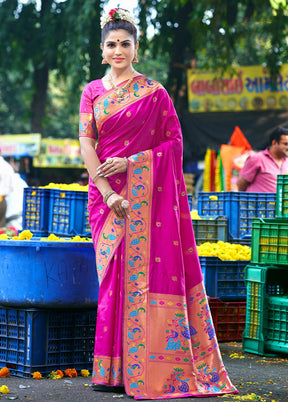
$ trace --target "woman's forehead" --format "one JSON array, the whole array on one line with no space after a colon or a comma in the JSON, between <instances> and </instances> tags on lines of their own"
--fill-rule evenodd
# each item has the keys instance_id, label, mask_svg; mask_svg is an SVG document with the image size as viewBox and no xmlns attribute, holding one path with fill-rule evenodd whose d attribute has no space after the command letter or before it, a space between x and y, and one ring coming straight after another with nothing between
<instances>
[{"instance_id":1,"label":"woman's forehead","mask_svg":"<svg viewBox=\"0 0 288 402\"><path fill-rule=\"evenodd\" d=\"M105 42L109 41L118 42L120 41L121 42L126 40L133 41L133 36L129 34L126 30L120 29L118 30L112 30L107 34L105 38Z\"/></svg>"}]
</instances>

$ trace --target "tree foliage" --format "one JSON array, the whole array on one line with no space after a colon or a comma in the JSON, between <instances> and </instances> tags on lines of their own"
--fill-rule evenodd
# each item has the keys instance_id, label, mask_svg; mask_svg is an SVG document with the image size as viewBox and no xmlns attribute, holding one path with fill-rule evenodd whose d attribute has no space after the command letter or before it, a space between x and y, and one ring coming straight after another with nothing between
<instances>
[{"instance_id":1,"label":"tree foliage","mask_svg":"<svg viewBox=\"0 0 288 402\"><path fill-rule=\"evenodd\" d=\"M142 38L145 38L145 30L148 26L144 18L147 14L156 31L151 44L154 54L161 52L170 55L169 71L166 86L173 98L179 112L187 107L186 101L187 97L184 90L186 79L186 69L192 67L216 70L223 72L234 68L239 65L266 64L272 78L276 77L282 62L286 61L288 56L287 37L288 26L287 22L288 8L285 0L200 0L196 2L192 0L168 0L164 2L157 0L142 0L138 3L145 8L145 12L140 12L140 22Z\"/></svg>"},{"instance_id":2,"label":"tree foliage","mask_svg":"<svg viewBox=\"0 0 288 402\"><path fill-rule=\"evenodd\" d=\"M28 0L24 5L18 0L0 0L0 97L0 132L40 132L45 136L51 135L57 137L77 136L77 118L80 93L84 84L103 75L106 67L101 65L100 36L100 16L107 0L41 0L39 9L37 0ZM234 69L238 66L266 63L272 77L276 77L281 63L287 60L288 51L286 38L288 29L286 0L195 0L138 0L139 12L141 72L163 82L173 99L178 112L187 111L186 80L186 68L194 67L225 71ZM153 25L155 34L149 38L147 32Z\"/></svg>"}]
</instances>

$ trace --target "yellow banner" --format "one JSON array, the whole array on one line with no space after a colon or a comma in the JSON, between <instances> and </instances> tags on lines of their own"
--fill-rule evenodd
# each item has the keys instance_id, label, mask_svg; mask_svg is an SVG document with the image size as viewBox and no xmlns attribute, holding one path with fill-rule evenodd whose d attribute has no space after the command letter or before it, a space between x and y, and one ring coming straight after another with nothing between
<instances>
[{"instance_id":1,"label":"yellow banner","mask_svg":"<svg viewBox=\"0 0 288 402\"><path fill-rule=\"evenodd\" d=\"M80 168L82 169L85 168L84 164L83 159L80 152L80 144L78 140L66 139L42 139L41 144L40 154L33 158L33 167L56 167L63 168L67 167Z\"/></svg>"},{"instance_id":2,"label":"yellow banner","mask_svg":"<svg viewBox=\"0 0 288 402\"><path fill-rule=\"evenodd\" d=\"M16 157L27 156L33 156L38 155L40 151L41 134L26 134L4 135L0 135L0 145L3 156L12 156Z\"/></svg>"},{"instance_id":3,"label":"yellow banner","mask_svg":"<svg viewBox=\"0 0 288 402\"><path fill-rule=\"evenodd\" d=\"M283 64L278 75L275 88L272 88L271 80L268 72L266 68L262 66L250 66L240 67L236 70L237 74L232 75L226 74L221 77L215 73L207 72L200 70L190 69L187 74L188 84L188 91L189 111L193 113L200 112L243 111L255 111L275 109L284 110L288 108L288 64Z\"/></svg>"}]
</instances>

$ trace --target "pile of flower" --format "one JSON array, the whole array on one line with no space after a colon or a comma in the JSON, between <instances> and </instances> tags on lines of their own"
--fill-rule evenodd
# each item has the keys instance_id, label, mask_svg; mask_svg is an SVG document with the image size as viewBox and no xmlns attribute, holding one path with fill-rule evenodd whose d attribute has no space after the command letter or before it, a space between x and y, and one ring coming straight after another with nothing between
<instances>
[{"instance_id":1,"label":"pile of flower","mask_svg":"<svg viewBox=\"0 0 288 402\"><path fill-rule=\"evenodd\" d=\"M91 238L85 237L75 236L68 239L64 238L57 237L55 234L51 234L46 238L42 238L39 240L44 241L62 241L83 242L91 242L92 240ZM23 230L23 231L18 234L19 235L14 235L10 236L6 233L0 234L0 240L31 240L33 236L32 232L28 230Z\"/></svg>"},{"instance_id":2,"label":"pile of flower","mask_svg":"<svg viewBox=\"0 0 288 402\"><path fill-rule=\"evenodd\" d=\"M54 371L51 372L47 377L47 378L55 380L60 379L62 379L64 376L72 378L72 377L76 377L78 376L77 372L75 368L69 368L64 371L64 372L60 370ZM31 373L34 379L38 380L43 378L41 373L38 371ZM87 370L83 369L80 372L82 377L88 377L90 374L91 373Z\"/></svg>"},{"instance_id":3,"label":"pile of flower","mask_svg":"<svg viewBox=\"0 0 288 402\"><path fill-rule=\"evenodd\" d=\"M84 186L81 185L77 183L68 184L56 183L49 183L49 184L45 186L41 186L38 188L51 189L57 189L65 191L88 191L88 185Z\"/></svg>"},{"instance_id":4,"label":"pile of flower","mask_svg":"<svg viewBox=\"0 0 288 402\"><path fill-rule=\"evenodd\" d=\"M10 227L0 228L0 235L5 234L9 237L16 236L17 236L18 232L17 229L12 226L8 226Z\"/></svg>"},{"instance_id":5,"label":"pile of flower","mask_svg":"<svg viewBox=\"0 0 288 402\"><path fill-rule=\"evenodd\" d=\"M6 367L2 367L4 368L0 369L0 378L6 378L10 376L10 373L8 368ZM9 393L9 389L6 385L2 385L1 387L0 385L0 393L3 394L7 394Z\"/></svg>"},{"instance_id":6,"label":"pile of flower","mask_svg":"<svg viewBox=\"0 0 288 402\"><path fill-rule=\"evenodd\" d=\"M197 247L199 257L200 256L206 256L206 257L210 256L217 257L224 261L234 261L238 260L249 261L251 260L251 247L239 244L232 244L227 242L219 241L215 243L206 242Z\"/></svg>"}]
</instances>

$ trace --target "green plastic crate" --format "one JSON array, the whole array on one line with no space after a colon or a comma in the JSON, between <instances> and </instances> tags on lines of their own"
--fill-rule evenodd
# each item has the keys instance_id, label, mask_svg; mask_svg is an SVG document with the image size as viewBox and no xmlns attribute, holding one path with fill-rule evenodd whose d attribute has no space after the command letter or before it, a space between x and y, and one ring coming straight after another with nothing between
<instances>
[{"instance_id":1,"label":"green plastic crate","mask_svg":"<svg viewBox=\"0 0 288 402\"><path fill-rule=\"evenodd\" d=\"M280 218L270 219L254 218L252 224L252 241L251 262L258 264L265 264L288 265L288 219L278 219Z\"/></svg>"},{"instance_id":2,"label":"green plastic crate","mask_svg":"<svg viewBox=\"0 0 288 402\"><path fill-rule=\"evenodd\" d=\"M246 308L246 322L242 340L244 351L261 355L273 351L266 342L268 338L267 319L268 321L267 306L268 302L271 297L280 297L288 295L288 268L270 265L264 266L250 264L245 267L245 281L247 289Z\"/></svg>"},{"instance_id":3,"label":"green plastic crate","mask_svg":"<svg viewBox=\"0 0 288 402\"><path fill-rule=\"evenodd\" d=\"M277 181L276 202L276 216L279 217L288 217L288 175L278 175L277 177Z\"/></svg>"},{"instance_id":4,"label":"green plastic crate","mask_svg":"<svg viewBox=\"0 0 288 402\"><path fill-rule=\"evenodd\" d=\"M228 237L228 220L226 216L220 216L216 217L214 216L210 217L206 216L200 219L196 219L192 220L196 244L199 245L206 242L216 242L220 240L227 243Z\"/></svg>"},{"instance_id":5,"label":"green plastic crate","mask_svg":"<svg viewBox=\"0 0 288 402\"><path fill-rule=\"evenodd\" d=\"M269 297L266 306L267 318L265 322L264 330L267 335L267 338L265 342L266 349L272 352L281 353L288 353L288 296L282 296L278 297Z\"/></svg>"}]
</instances>

